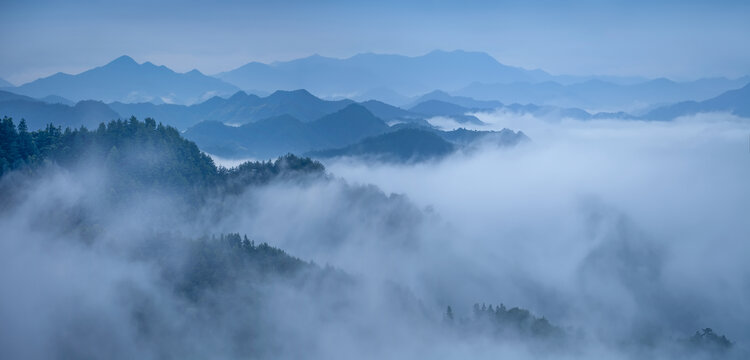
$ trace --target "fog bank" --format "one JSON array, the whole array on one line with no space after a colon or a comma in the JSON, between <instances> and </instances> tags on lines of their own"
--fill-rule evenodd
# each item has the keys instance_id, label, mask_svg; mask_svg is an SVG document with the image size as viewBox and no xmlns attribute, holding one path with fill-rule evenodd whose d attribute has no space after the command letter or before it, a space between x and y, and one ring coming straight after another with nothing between
<instances>
[{"instance_id":1,"label":"fog bank","mask_svg":"<svg viewBox=\"0 0 750 360\"><path fill-rule=\"evenodd\" d=\"M679 341L708 326L736 343L730 357L743 358L750 340L750 268L747 264L750 204L749 122L716 114L663 123L610 121L554 121L502 114L478 114L489 128L523 130L533 141L511 149L484 148L456 154L437 162L401 165L335 159L326 164L329 176L304 180L282 179L247 188L232 196L211 198L197 208L181 201L179 194L143 191L117 202L108 197L108 175L95 162L71 170L50 166L34 178L18 172L0 179L2 240L0 244L0 325L0 356L10 358L320 358L331 359L368 358L672 358L685 355ZM231 232L246 234L258 243L266 242L315 265L291 276L263 276L239 269L230 281L205 289L198 297L180 291L180 275L191 270L193 238ZM474 302L522 307L566 330L566 346L485 332L469 327ZM455 326L448 325L443 314L449 305L455 312Z\"/></svg>"}]
</instances>

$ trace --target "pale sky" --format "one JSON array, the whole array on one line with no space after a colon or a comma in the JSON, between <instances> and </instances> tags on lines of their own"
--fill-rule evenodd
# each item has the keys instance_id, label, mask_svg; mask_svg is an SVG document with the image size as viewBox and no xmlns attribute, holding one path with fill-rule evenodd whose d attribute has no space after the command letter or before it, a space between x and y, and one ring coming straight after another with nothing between
<instances>
[{"instance_id":1,"label":"pale sky","mask_svg":"<svg viewBox=\"0 0 750 360\"><path fill-rule=\"evenodd\" d=\"M361 52L392 53L415 56L437 49L483 51L505 64L529 68L540 68L554 74L667 77L682 80L711 76L737 77L750 74L750 1L613 1L407 1L387 0L364 3L337 0L317 1L290 0L270 1L81 1L29 1L1 0L0 13L3 29L0 33L0 77L17 85L58 71L76 73L108 62L121 55L129 55L140 62L149 61L182 72L195 68L207 74L230 70L251 61L272 62L317 54L334 57L348 57Z\"/></svg>"}]
</instances>

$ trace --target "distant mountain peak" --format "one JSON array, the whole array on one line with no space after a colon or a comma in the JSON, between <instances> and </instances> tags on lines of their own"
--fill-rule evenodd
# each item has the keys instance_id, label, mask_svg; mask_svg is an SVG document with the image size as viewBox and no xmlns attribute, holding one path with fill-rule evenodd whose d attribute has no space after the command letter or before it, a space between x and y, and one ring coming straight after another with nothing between
<instances>
[{"instance_id":1,"label":"distant mountain peak","mask_svg":"<svg viewBox=\"0 0 750 360\"><path fill-rule=\"evenodd\" d=\"M466 51L457 49L455 50L449 50L435 49L426 54L427 55L447 54L452 54L450 53L456 54L460 54L469 53Z\"/></svg>"},{"instance_id":2,"label":"distant mountain peak","mask_svg":"<svg viewBox=\"0 0 750 360\"><path fill-rule=\"evenodd\" d=\"M304 89L297 89L295 90L278 90L269 95L269 98L279 98L291 96L292 97L303 97L316 98L310 92Z\"/></svg>"},{"instance_id":3,"label":"distant mountain peak","mask_svg":"<svg viewBox=\"0 0 750 360\"><path fill-rule=\"evenodd\" d=\"M1 78L0 79L0 87L12 87L15 86L11 83Z\"/></svg>"},{"instance_id":4,"label":"distant mountain peak","mask_svg":"<svg viewBox=\"0 0 750 360\"><path fill-rule=\"evenodd\" d=\"M60 73L24 84L16 88L18 93L34 97L41 98L51 95L57 95L73 101L91 99L102 100L107 102L120 101L129 103L146 102L159 102L188 104L200 101L209 95L229 95L240 89L221 80L196 73L186 74L177 73L163 65L155 65L150 62L138 63L131 57L123 55L104 65L96 67L74 75Z\"/></svg>"},{"instance_id":5,"label":"distant mountain peak","mask_svg":"<svg viewBox=\"0 0 750 360\"><path fill-rule=\"evenodd\" d=\"M300 95L313 96L310 92L305 89L295 89L297 90L292 90L288 91L288 93L293 94Z\"/></svg>"},{"instance_id":6,"label":"distant mountain peak","mask_svg":"<svg viewBox=\"0 0 750 360\"><path fill-rule=\"evenodd\" d=\"M369 116L374 116L366 107L356 103L353 103L346 106L342 109L338 111L338 113L347 114L361 114Z\"/></svg>"},{"instance_id":7,"label":"distant mountain peak","mask_svg":"<svg viewBox=\"0 0 750 360\"><path fill-rule=\"evenodd\" d=\"M430 97L439 96L446 97L450 97L451 95L444 91L437 89L439 90L434 90L422 96L425 97Z\"/></svg>"},{"instance_id":8,"label":"distant mountain peak","mask_svg":"<svg viewBox=\"0 0 750 360\"><path fill-rule=\"evenodd\" d=\"M676 84L675 82L667 78L663 77L659 77L650 81L651 83L656 84Z\"/></svg>"},{"instance_id":9,"label":"distant mountain peak","mask_svg":"<svg viewBox=\"0 0 750 360\"><path fill-rule=\"evenodd\" d=\"M502 64L489 54L482 52L458 50L436 50L425 54L413 56L393 54L360 53L348 58L337 58L314 55L287 61L280 61L269 64L249 63L233 70L221 73L218 77L241 88L268 91L283 89L303 88L323 97L332 97L344 94L348 97L358 96L362 101L374 97L364 98L356 94L368 93L368 89L386 88L395 93L411 96L435 89L458 89L476 81L504 82L536 82L549 79L553 76L541 71L525 69ZM379 100L397 99L397 96L378 96ZM405 102L409 99L402 99L398 102Z\"/></svg>"},{"instance_id":10,"label":"distant mountain peak","mask_svg":"<svg viewBox=\"0 0 750 360\"><path fill-rule=\"evenodd\" d=\"M245 92L240 90L233 94L229 99L230 100L236 100L245 98L249 95Z\"/></svg>"},{"instance_id":11,"label":"distant mountain peak","mask_svg":"<svg viewBox=\"0 0 750 360\"><path fill-rule=\"evenodd\" d=\"M494 61L498 61L489 54L485 52L479 51L470 51L458 49L452 50L446 50L436 49L424 55L428 57L431 56L453 56L451 55L460 56L466 56L481 57L491 59Z\"/></svg>"},{"instance_id":12,"label":"distant mountain peak","mask_svg":"<svg viewBox=\"0 0 750 360\"><path fill-rule=\"evenodd\" d=\"M125 55L123 55L119 57L110 62L106 65L104 66L119 65L138 65L138 64L134 59L129 56Z\"/></svg>"}]
</instances>

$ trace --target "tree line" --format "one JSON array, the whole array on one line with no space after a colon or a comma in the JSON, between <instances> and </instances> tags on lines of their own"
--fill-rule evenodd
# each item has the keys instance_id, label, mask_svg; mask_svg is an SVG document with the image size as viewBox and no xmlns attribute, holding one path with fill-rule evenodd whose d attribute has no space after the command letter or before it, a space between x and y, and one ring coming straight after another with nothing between
<instances>
[{"instance_id":1,"label":"tree line","mask_svg":"<svg viewBox=\"0 0 750 360\"><path fill-rule=\"evenodd\" d=\"M323 175L326 169L319 162L289 154L272 161L247 162L230 169L218 166L192 142L183 138L177 129L161 124L150 118L140 121L133 117L128 120L118 120L102 123L94 131L83 127L75 129L57 127L51 124L40 130L29 132L26 123L23 119L16 126L12 118L4 117L0 123L0 176L15 170L30 172L36 171L41 165L52 164L66 168L94 164L108 171L112 194L124 194L145 189L168 190L194 199L204 197L217 191L237 192L249 185L266 183L278 177L293 178L302 175Z\"/></svg>"}]
</instances>

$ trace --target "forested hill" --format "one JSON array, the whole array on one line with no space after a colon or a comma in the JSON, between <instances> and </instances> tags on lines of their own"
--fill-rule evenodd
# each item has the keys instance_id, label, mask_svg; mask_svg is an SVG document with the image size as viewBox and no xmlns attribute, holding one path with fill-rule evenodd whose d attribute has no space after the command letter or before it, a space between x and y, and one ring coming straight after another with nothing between
<instances>
[{"instance_id":1,"label":"forested hill","mask_svg":"<svg viewBox=\"0 0 750 360\"><path fill-rule=\"evenodd\" d=\"M324 174L324 168L320 163L304 158L288 155L271 162L246 163L232 169L220 168L192 142L183 138L175 128L163 125L150 118L140 121L133 117L126 121L120 120L100 124L96 130L62 128L49 125L45 129L29 132L23 119L16 125L12 119L5 117L0 123L0 175L15 169L26 171L35 171L43 164L55 164L64 168L76 168L89 164L102 167L109 173L113 194L147 189L176 191L192 196L198 196L217 189L235 189L240 186L267 182L276 177L289 174Z\"/></svg>"},{"instance_id":2,"label":"forested hill","mask_svg":"<svg viewBox=\"0 0 750 360\"><path fill-rule=\"evenodd\" d=\"M181 296L196 302L206 295L229 291L233 287L242 286L253 287L272 280L294 280L299 285L303 282L328 280L340 286L350 283L353 279L344 272L328 266L321 267L311 262L306 262L264 242L259 244L245 236L230 233L226 234L207 236L196 239L179 238L175 239L166 238L150 239L137 248L139 255L137 260L153 263L162 268L165 282ZM163 260L176 253L185 254L184 262L177 264Z\"/></svg>"}]
</instances>

